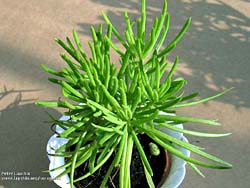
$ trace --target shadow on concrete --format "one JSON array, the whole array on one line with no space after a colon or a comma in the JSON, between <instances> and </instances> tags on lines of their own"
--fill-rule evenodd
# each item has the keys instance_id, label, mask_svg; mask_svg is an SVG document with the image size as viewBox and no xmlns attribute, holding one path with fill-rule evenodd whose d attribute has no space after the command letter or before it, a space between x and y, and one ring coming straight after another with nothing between
<instances>
[{"instance_id":1,"label":"shadow on concrete","mask_svg":"<svg viewBox=\"0 0 250 188\"><path fill-rule=\"evenodd\" d=\"M20 85L22 85L25 87L31 83L32 83L32 88L39 87L39 89L41 85L47 85L50 87L52 84L49 85L47 79L46 79L49 75L41 69L40 64L46 64L52 68L58 70L63 63L62 61L50 62L45 59L39 58L31 54L29 54L23 50L14 48L8 44L6 44L0 41L0 73L1 84L10 87L15 88Z\"/></svg>"},{"instance_id":2,"label":"shadow on concrete","mask_svg":"<svg viewBox=\"0 0 250 188\"><path fill-rule=\"evenodd\" d=\"M232 164L234 168L230 169L224 169L218 170L200 167L200 168L206 177L202 178L194 172L189 165L187 168L187 174L181 187L184 188L195 187L210 188L212 187L217 188L221 187L234 188L234 187L243 188L248 187L248 183L250 176L249 170L250 166L249 159L250 147L248 147L249 139L250 138L249 125L246 123L237 124L237 117L247 117L249 113L248 110L244 110L244 112L239 112L232 109L235 113L231 118L225 115L224 119L228 119L227 120L226 126L217 127L205 126L198 126L194 124L185 124L185 127L192 130L208 132L215 132L220 133L224 132L229 132L234 133L227 137L214 139L204 138L195 137L186 135L190 143L197 145L205 149L205 151L218 157ZM194 156L193 154L190 155Z\"/></svg>"},{"instance_id":3,"label":"shadow on concrete","mask_svg":"<svg viewBox=\"0 0 250 188\"><path fill-rule=\"evenodd\" d=\"M1 174L0 185L6 188L17 188L24 187L28 188L57 187L53 182L46 180L14 180L4 180L3 177L14 177L10 175L3 174L3 172L24 173L30 173L30 175L16 175L15 178L20 178L26 176L30 178L35 177L41 177L46 178L50 176L46 173L41 172L48 169L48 159L46 155L46 144L52 133L49 127L51 125L43 123L49 119L43 119L47 116L45 111L47 111L56 117L60 117L60 113L54 110L47 110L33 106L34 99L22 99L22 93L28 92L32 92L34 91L22 90L6 90L0 94L0 103L7 103L6 101L10 95L14 96L14 100L8 102L5 108L0 110L0 151L0 164Z\"/></svg>"},{"instance_id":4,"label":"shadow on concrete","mask_svg":"<svg viewBox=\"0 0 250 188\"><path fill-rule=\"evenodd\" d=\"M238 108L243 107L250 107L249 91L250 83L250 74L249 76L250 66L249 62L250 56L250 19L232 7L219 0L215 0L210 2L203 0L180 0L176 1L169 1L169 11L172 17L170 29L166 43L174 37L181 28L187 18L191 16L193 19L191 26L186 35L179 44L174 52L170 54L169 59L173 60L175 55L179 55L181 59L180 68L176 75L185 77L189 81L189 85L187 89L190 92L196 90L200 91L202 96L208 96L213 94L226 88L234 87L235 88L231 93L217 99L217 101L233 105ZM106 13L120 32L123 33L125 28L123 14L124 8L129 11L131 19L135 21L139 15L137 10L140 10L140 0L121 1L111 0L92 0L94 2L106 5L110 7ZM147 0L148 18L159 15L162 5L162 1ZM89 28L92 25L85 23L78 23L79 27L82 34L86 35L90 35ZM103 23L102 15L96 19ZM148 20L148 29L152 24L152 20Z\"/></svg>"},{"instance_id":5,"label":"shadow on concrete","mask_svg":"<svg viewBox=\"0 0 250 188\"><path fill-rule=\"evenodd\" d=\"M173 10L182 10L182 18L190 14L193 18L193 23L187 37L184 40L181 47L177 49L177 54L180 54L184 62L186 67L192 71L192 74L188 75L183 71L180 73L194 84L194 88L199 90L206 95L209 95L224 88L235 87L234 91L229 94L216 100L226 103L231 104L237 107L250 107L250 102L248 93L248 89L250 85L250 77L248 73L250 70L249 57L250 59L250 19L233 8L219 0L214 1L214 3L207 3L207 1L203 0L196 1L192 0L187 3L183 0L178 3L172 3L173 7Z\"/></svg>"}]
</instances>

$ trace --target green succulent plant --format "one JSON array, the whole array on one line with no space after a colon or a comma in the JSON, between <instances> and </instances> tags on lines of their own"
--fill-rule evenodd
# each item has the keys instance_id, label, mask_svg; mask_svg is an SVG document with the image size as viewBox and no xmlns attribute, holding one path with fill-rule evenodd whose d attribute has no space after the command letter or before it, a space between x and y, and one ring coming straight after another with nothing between
<instances>
[{"instance_id":1,"label":"green succulent plant","mask_svg":"<svg viewBox=\"0 0 250 188\"><path fill-rule=\"evenodd\" d=\"M88 177L100 168L113 155L115 156L102 182L101 187L105 187L109 177L115 168L119 168L119 188L130 188L130 166L133 147L137 147L143 164L148 183L151 188L155 186L152 180L153 172L138 137L138 134L146 134L155 142L173 154L185 160L193 167L195 171L201 174L196 165L210 168L221 169L231 168L232 165L216 157L205 152L200 147L179 140L158 129L162 127L189 135L204 137L221 137L229 135L229 133L219 134L199 132L178 128L174 125L190 122L217 126L221 124L216 121L190 117L176 116L169 115L169 113L175 113L176 109L199 104L218 97L229 91L230 89L210 97L196 101L185 102L198 96L199 92L185 96L182 88L188 82L182 78L172 79L179 60L177 56L173 64L166 61L167 54L174 49L190 25L191 18L187 19L186 23L178 34L167 46L162 48L168 32L170 20L170 15L167 11L167 4L165 0L161 15L154 19L152 29L146 35L146 1L142 0L141 16L135 23L131 21L127 12L124 13L126 28L123 37L113 25L107 15L102 13L107 26L107 32L104 34L102 25L96 30L91 26L91 30L93 41L88 42L92 56L87 56L80 43L77 32L73 30L74 45L68 37L65 42L59 39L54 40L69 54L61 54L62 59L69 65L58 71L54 70L42 64L42 68L47 72L57 77L49 78L50 81L61 86L63 98L53 101L36 102L37 105L51 107L61 107L68 110L63 115L70 116L70 120L58 120L52 117L53 122L65 130L61 133L57 133L60 138L68 138L68 142L56 150L55 156L68 158L64 165L51 171L66 168L58 177L69 173L71 187L76 182ZM89 172L75 180L74 178L75 169L87 160L89 164ZM205 161L186 156L176 148L176 144L206 159ZM121 67L117 68L110 60L110 47L119 54ZM113 41L113 35L123 47L119 48ZM68 149L73 145L76 147L73 151Z\"/></svg>"}]
</instances>

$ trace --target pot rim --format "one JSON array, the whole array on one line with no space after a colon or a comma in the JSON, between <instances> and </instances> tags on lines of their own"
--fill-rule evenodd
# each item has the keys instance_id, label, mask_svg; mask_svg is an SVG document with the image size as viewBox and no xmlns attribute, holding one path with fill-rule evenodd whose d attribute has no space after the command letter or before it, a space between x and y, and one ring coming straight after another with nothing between
<instances>
[{"instance_id":1,"label":"pot rim","mask_svg":"<svg viewBox=\"0 0 250 188\"><path fill-rule=\"evenodd\" d=\"M169 160L168 160L171 164L169 168L170 169L166 169L163 175L163 177L160 183L159 184L161 185L156 187L161 188L165 188L169 187L174 188L178 188L179 186L182 182L185 176L186 172L186 167L185 169L186 162L182 159L181 159L170 153L167 154ZM56 149L65 144L68 140L64 138L60 138L55 134L53 135L52 135L47 144L47 153L50 154L54 154ZM50 162L49 165L49 170L56 168L65 164L64 158L62 157L57 157L49 155L48 156ZM58 179L53 180L59 187L64 188L70 188L69 181L69 177L67 174ZM164 128L165 129L161 129L161 131L165 132L183 141L188 142L187 138L181 133L174 132ZM54 178L65 170L66 169L62 169L50 172L49 173L52 178ZM175 147L181 151L184 154L189 157L191 152L187 150L176 145ZM56 126L56 132L60 133L64 131L60 126ZM59 119L62 120L68 120L70 116L63 116ZM184 125L180 124L176 126L179 128L183 128L183 126Z\"/></svg>"}]
</instances>

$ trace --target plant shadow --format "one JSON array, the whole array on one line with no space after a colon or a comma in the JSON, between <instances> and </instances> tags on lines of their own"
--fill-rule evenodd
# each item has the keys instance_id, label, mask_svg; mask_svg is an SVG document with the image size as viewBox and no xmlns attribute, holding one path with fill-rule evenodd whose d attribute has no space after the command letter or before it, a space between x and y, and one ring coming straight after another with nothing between
<instances>
[{"instance_id":1,"label":"plant shadow","mask_svg":"<svg viewBox=\"0 0 250 188\"><path fill-rule=\"evenodd\" d=\"M32 103L37 99L23 99L22 94L29 92L36 92L36 90L8 90L5 88L3 92L0 93L0 131L1 135L0 140L0 158L1 180L0 185L7 188L15 188L24 187L31 188L35 187L39 188L46 187L57 187L49 178L49 174L41 171L47 170L49 163L46 154L46 144L52 133L48 127L46 128L44 121L49 121L43 117L46 117L45 109L37 107ZM49 109L48 112L56 117L60 117L60 113L58 111ZM14 178L7 180L4 178ZM13 174L7 174L8 172Z\"/></svg>"}]
</instances>

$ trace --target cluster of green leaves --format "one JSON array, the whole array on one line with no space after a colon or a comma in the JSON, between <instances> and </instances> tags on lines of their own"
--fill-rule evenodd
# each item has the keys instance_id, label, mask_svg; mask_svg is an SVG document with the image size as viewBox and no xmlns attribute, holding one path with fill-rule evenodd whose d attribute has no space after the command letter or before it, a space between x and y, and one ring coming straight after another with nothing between
<instances>
[{"instance_id":1,"label":"cluster of green leaves","mask_svg":"<svg viewBox=\"0 0 250 188\"><path fill-rule=\"evenodd\" d=\"M115 156L100 186L105 187L112 172L115 168L119 168L119 188L130 188L130 166L133 146L138 148L148 183L151 188L155 187L152 180L153 172L138 137L138 134L146 134L158 144L166 149L171 153L187 161L196 171L200 173L196 165L211 168L223 169L231 168L231 164L224 161L203 151L200 147L179 140L159 130L162 127L185 134L203 137L222 137L230 134L218 134L198 132L178 128L174 125L189 122L219 126L217 121L188 117L168 115L175 112L175 109L195 105L213 99L222 95L228 90L213 96L193 102L185 102L199 95L195 93L185 96L181 90L187 82L184 78L171 79L178 63L178 56L172 64L167 62L166 57L169 52L174 49L190 25L191 18L189 18L177 36L164 49L162 46L168 31L170 20L170 16L167 10L167 4L165 0L161 15L155 19L150 33L146 36L146 1L142 0L141 16L134 24L126 11L124 15L127 26L123 37L113 25L105 13L103 15L108 30L104 35L102 25L96 30L91 27L93 41L88 43L91 50L92 56L88 57L84 51L79 40L77 32L73 30L74 45L68 37L65 42L56 38L56 42L69 54L61 54L62 59L69 65L58 72L44 65L41 66L45 71L57 77L49 78L50 81L61 86L65 101L61 98L57 101L37 102L37 105L53 107L61 107L69 110L63 114L71 117L68 121L57 120L52 117L54 123L64 129L63 133L58 133L59 138L68 138L68 142L56 150L55 156L68 158L64 165L52 170L65 169L57 178L66 174L70 174L70 183L73 188L73 183L88 177L95 172L112 156ZM86 161L90 172L74 180L74 170ZM185 148L211 162L206 162L185 156L175 145ZM110 47L120 55L120 69L116 68L110 61ZM116 37L123 47L123 51L113 41L112 36ZM74 150L69 150L70 146L75 146Z\"/></svg>"}]
</instances>

